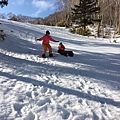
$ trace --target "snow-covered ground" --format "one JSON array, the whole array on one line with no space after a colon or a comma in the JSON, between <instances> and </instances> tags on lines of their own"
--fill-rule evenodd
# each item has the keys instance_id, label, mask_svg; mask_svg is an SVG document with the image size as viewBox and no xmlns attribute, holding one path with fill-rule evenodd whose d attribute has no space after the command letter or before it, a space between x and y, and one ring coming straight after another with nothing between
<instances>
[{"instance_id":1,"label":"snow-covered ground","mask_svg":"<svg viewBox=\"0 0 120 120\"><path fill-rule=\"evenodd\" d=\"M67 29L47 26L33 25L26 23L19 23L11 21L4 20L0 20L0 29L3 29L7 36L4 41L0 40L0 120L120 120L120 43L110 43L106 40L88 37L85 37L69 33ZM51 58L38 58L38 54L40 56L43 49L40 42L36 42L35 39L43 36L46 30L50 31L53 38L62 42L63 42L67 49L67 50L71 50L75 53L74 57L67 57L57 54L57 48L59 43L51 42L51 45L53 49L53 53L55 57Z\"/></svg>"}]
</instances>

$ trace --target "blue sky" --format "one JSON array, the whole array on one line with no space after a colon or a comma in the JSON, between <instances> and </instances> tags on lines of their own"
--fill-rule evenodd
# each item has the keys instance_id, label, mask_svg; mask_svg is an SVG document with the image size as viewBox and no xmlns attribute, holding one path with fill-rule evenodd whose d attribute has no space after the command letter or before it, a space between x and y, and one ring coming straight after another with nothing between
<instances>
[{"instance_id":1,"label":"blue sky","mask_svg":"<svg viewBox=\"0 0 120 120\"><path fill-rule=\"evenodd\" d=\"M16 15L20 14L28 16L36 17L40 17L43 18L48 16L49 15L54 13L56 9L54 3L57 1L55 0L8 0L9 3L8 6L4 6L3 8L0 8L0 13L4 13L7 14L11 12Z\"/></svg>"}]
</instances>

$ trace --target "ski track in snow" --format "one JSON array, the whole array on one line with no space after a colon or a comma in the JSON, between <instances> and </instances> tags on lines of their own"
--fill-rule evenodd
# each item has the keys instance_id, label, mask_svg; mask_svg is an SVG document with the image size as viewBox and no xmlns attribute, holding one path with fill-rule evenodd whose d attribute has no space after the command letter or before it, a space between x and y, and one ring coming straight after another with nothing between
<instances>
[{"instance_id":1,"label":"ski track in snow","mask_svg":"<svg viewBox=\"0 0 120 120\"><path fill-rule=\"evenodd\" d=\"M0 120L119 120L120 118L120 58L119 54L120 50L120 44L110 44L105 41L95 39L71 34L63 28L27 24L14 22L5 20L1 20L2 25L2 29L4 29L7 35L5 42L0 42L0 108ZM61 56L56 53L57 49L58 43L51 43L54 49L53 50L55 57L51 58L39 58L38 55L40 55L42 51L41 42L36 42L35 39L42 36L46 30L50 30L54 38L65 43L66 47L71 50L74 50L75 55L73 58Z\"/></svg>"}]
</instances>

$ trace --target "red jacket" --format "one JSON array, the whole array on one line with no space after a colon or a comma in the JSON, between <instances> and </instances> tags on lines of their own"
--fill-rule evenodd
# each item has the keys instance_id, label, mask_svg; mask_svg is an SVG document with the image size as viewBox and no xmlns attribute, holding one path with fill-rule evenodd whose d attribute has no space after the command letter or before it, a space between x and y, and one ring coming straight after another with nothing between
<instances>
[{"instance_id":1,"label":"red jacket","mask_svg":"<svg viewBox=\"0 0 120 120\"><path fill-rule=\"evenodd\" d=\"M54 40L51 36L45 35L44 36L40 38L40 42L41 41L43 40L42 44L49 44L50 41L56 42L56 40Z\"/></svg>"},{"instance_id":2,"label":"red jacket","mask_svg":"<svg viewBox=\"0 0 120 120\"><path fill-rule=\"evenodd\" d=\"M66 49L64 45L63 44L58 46L58 50L65 50Z\"/></svg>"}]
</instances>

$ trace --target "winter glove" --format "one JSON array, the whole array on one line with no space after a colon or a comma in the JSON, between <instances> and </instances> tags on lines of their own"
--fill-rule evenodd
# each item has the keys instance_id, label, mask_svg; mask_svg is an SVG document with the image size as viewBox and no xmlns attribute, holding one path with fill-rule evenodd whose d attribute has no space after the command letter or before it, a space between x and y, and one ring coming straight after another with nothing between
<instances>
[{"instance_id":1,"label":"winter glove","mask_svg":"<svg viewBox=\"0 0 120 120\"><path fill-rule=\"evenodd\" d=\"M40 39L35 39L35 41L38 41Z\"/></svg>"}]
</instances>

